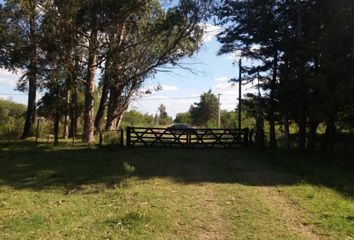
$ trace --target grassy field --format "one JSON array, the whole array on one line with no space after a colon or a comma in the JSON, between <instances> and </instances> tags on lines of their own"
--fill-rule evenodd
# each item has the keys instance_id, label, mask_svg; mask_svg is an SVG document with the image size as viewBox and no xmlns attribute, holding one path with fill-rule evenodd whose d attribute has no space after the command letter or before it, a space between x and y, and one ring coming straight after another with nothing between
<instances>
[{"instance_id":1,"label":"grassy field","mask_svg":"<svg viewBox=\"0 0 354 240\"><path fill-rule=\"evenodd\" d=\"M147 149L141 148L105 149L83 146L71 147L63 145L58 147L28 143L0 143L0 239L260 239L354 239L354 175L352 170L353 159L333 154L322 154L302 155L294 153L275 153L233 149L220 150ZM134 173L127 171L128 166L135 167Z\"/></svg>"}]
</instances>

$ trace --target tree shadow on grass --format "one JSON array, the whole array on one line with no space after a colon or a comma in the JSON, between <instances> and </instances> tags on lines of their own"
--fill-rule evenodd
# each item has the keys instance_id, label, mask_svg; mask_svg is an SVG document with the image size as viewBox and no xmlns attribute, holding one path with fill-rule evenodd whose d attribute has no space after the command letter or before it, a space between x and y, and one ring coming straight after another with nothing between
<instances>
[{"instance_id":1,"label":"tree shadow on grass","mask_svg":"<svg viewBox=\"0 0 354 240\"><path fill-rule=\"evenodd\" d=\"M103 184L106 188L115 186L123 181L126 175L122 167L123 162L127 162L135 167L134 175L141 179L162 178L167 178L180 183L187 184L210 182L217 183L236 183L254 186L275 186L292 185L305 182L318 185L323 185L334 189L346 196L354 197L354 180L349 167L350 163L341 166L335 161L331 162L329 156L309 155L292 154L279 152L275 153L236 149L181 149L143 148L99 149L83 146L74 148L65 146L55 147L44 145L36 145L32 143L15 142L11 143L0 144L0 186L7 186L17 189L32 189L38 191L48 189L63 188L64 193L70 193L79 190L85 185Z\"/></svg>"}]
</instances>

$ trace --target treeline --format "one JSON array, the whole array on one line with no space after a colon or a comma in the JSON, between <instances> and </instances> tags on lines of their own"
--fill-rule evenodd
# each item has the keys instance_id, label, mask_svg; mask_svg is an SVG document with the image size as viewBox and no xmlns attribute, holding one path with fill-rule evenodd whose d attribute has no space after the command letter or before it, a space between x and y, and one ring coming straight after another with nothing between
<instances>
[{"instance_id":1,"label":"treeline","mask_svg":"<svg viewBox=\"0 0 354 240\"><path fill-rule=\"evenodd\" d=\"M269 141L272 148L277 148L277 124L282 126L287 146L289 147L290 125L295 123L298 129L296 139L299 150L312 150L318 145L316 139L318 128L322 124L325 128L324 139L321 146L326 149L334 145L338 128L343 132L353 131L354 124L354 2L350 0L310 0L306 1L298 0L291 1L277 0L259 0L235 1L223 0L215 8L216 22L223 27L223 31L217 37L222 46L218 54L226 54L233 53L240 57L252 60L252 66L242 67L243 83L254 82L258 90L258 94L249 94L245 103L257 120L256 124L257 142L263 143L264 121L269 122Z\"/></svg>"},{"instance_id":2,"label":"treeline","mask_svg":"<svg viewBox=\"0 0 354 240\"><path fill-rule=\"evenodd\" d=\"M24 120L26 111L26 107L24 105L16 103L13 102L8 100L0 99L0 139L2 138L9 139L19 137L20 134L23 127Z\"/></svg>"},{"instance_id":3,"label":"treeline","mask_svg":"<svg viewBox=\"0 0 354 240\"><path fill-rule=\"evenodd\" d=\"M123 115L121 127L133 126L134 127L165 127L173 123L173 119L168 114L166 110L166 106L162 104L158 107L158 113L154 115L152 114L144 113L144 114L138 111L133 109L129 111L128 111Z\"/></svg>"},{"instance_id":4,"label":"treeline","mask_svg":"<svg viewBox=\"0 0 354 240\"><path fill-rule=\"evenodd\" d=\"M202 93L198 102L196 102L192 105L190 107L188 112L177 113L174 122L177 123L182 123L192 125L193 127L208 128L239 128L238 123L238 110L236 109L232 111L224 110L220 109L221 106L217 95L210 90L209 91ZM244 109L241 114L242 124L242 128L246 128L253 129L255 126L255 119L250 110Z\"/></svg>"},{"instance_id":5,"label":"treeline","mask_svg":"<svg viewBox=\"0 0 354 240\"><path fill-rule=\"evenodd\" d=\"M22 139L33 135L33 127L38 114L53 119L55 140L58 144L60 123L64 124L63 129L68 129L63 135L72 136L77 134L79 120L83 122L83 141L94 142L95 128L115 129L119 125L123 115L133 97L141 93L140 89L145 79L167 64L178 65L181 58L192 55L198 49L202 41L203 27L201 23L210 9L209 1L187 0L176 3L172 1L146 0L129 1L117 0L80 0L76 1L62 0L58 1L34 0L6 0L0 7L0 67L23 73L18 82L17 89L28 93L28 102ZM96 76L100 74L100 89L96 88ZM38 91L44 92L44 97L38 101L37 96Z\"/></svg>"},{"instance_id":6,"label":"treeline","mask_svg":"<svg viewBox=\"0 0 354 240\"><path fill-rule=\"evenodd\" d=\"M21 136L26 114L26 107L24 104L16 103L11 100L0 99L0 140L11 140L19 138ZM129 110L124 113L121 121L120 128L124 128L128 126L139 127L147 126L150 127L158 127L156 126L164 127L173 123L172 118L167 114L165 105L161 104L158 109L159 113L154 115L146 113L142 113L134 109ZM44 112L44 108L40 105L37 110L39 116L48 116L44 118L37 116L38 121L35 126L36 136L38 131L38 137L45 139L50 138L54 134L52 126L52 120L50 117L50 113ZM65 134L68 130L64 128L66 124L61 124L58 132L59 132L60 137L64 138ZM79 121L77 124L78 131L82 131L84 125ZM38 104L42 104L41 100ZM37 128L38 123L38 130Z\"/></svg>"}]
</instances>

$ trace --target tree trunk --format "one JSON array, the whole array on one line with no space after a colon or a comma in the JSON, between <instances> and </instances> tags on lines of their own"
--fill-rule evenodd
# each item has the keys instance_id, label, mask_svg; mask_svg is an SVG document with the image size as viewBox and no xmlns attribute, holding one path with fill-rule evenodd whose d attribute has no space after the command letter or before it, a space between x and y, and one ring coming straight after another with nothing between
<instances>
[{"instance_id":1,"label":"tree trunk","mask_svg":"<svg viewBox=\"0 0 354 240\"><path fill-rule=\"evenodd\" d=\"M119 88L114 88L115 90L111 89L111 92L108 107L107 116L107 120L105 129L108 130L113 130L118 128L119 126L123 117L125 111L127 110L132 93L131 91L127 96L122 96L122 91L121 87Z\"/></svg>"},{"instance_id":2,"label":"tree trunk","mask_svg":"<svg viewBox=\"0 0 354 240\"><path fill-rule=\"evenodd\" d=\"M283 118L284 132L285 144L287 149L289 150L290 148L290 137L289 122L289 118L288 113L284 113Z\"/></svg>"},{"instance_id":3,"label":"tree trunk","mask_svg":"<svg viewBox=\"0 0 354 240\"><path fill-rule=\"evenodd\" d=\"M35 5L33 5L33 9L30 10L34 11L29 20L30 29L30 33L32 54L32 58L29 65L27 70L28 72L28 79L29 85L28 100L26 116L24 128L23 133L20 139L25 139L30 136L31 136L32 132L32 127L36 121L36 100L37 78L37 53L35 37L36 32L35 11Z\"/></svg>"},{"instance_id":4,"label":"tree trunk","mask_svg":"<svg viewBox=\"0 0 354 240\"><path fill-rule=\"evenodd\" d=\"M306 143L306 115L304 110L303 108L301 115L299 119L298 126L299 124L298 141L298 147L301 152L303 152L305 151Z\"/></svg>"},{"instance_id":5,"label":"tree trunk","mask_svg":"<svg viewBox=\"0 0 354 240\"><path fill-rule=\"evenodd\" d=\"M94 109L93 110L94 104L94 95L95 83L96 61L96 57L97 39L98 31L94 27L90 34L89 48L88 57L88 64L86 81L85 96L84 120L83 141L89 143L94 142ZM94 16L92 22L92 26L96 26L96 16Z\"/></svg>"},{"instance_id":6,"label":"tree trunk","mask_svg":"<svg viewBox=\"0 0 354 240\"><path fill-rule=\"evenodd\" d=\"M131 97L122 96L118 98L117 99L115 104L114 104L116 108L115 109L114 114L107 118L106 130L113 130L118 129L120 125L124 115L129 105L129 98Z\"/></svg>"},{"instance_id":7,"label":"tree trunk","mask_svg":"<svg viewBox=\"0 0 354 240\"><path fill-rule=\"evenodd\" d=\"M59 105L59 85L57 82L56 93L56 106L54 122L54 145L56 145L56 147L59 143L59 124L60 120Z\"/></svg>"},{"instance_id":8,"label":"tree trunk","mask_svg":"<svg viewBox=\"0 0 354 240\"><path fill-rule=\"evenodd\" d=\"M270 110L269 115L270 135L270 148L271 148L275 149L277 146L276 140L275 125L275 92L277 76L278 62L278 52L276 49L274 56L273 76L271 81L270 94Z\"/></svg>"},{"instance_id":9,"label":"tree trunk","mask_svg":"<svg viewBox=\"0 0 354 240\"><path fill-rule=\"evenodd\" d=\"M114 123L118 116L118 112L117 111L119 107L119 100L122 93L121 85L120 87L118 83L116 86L110 88L110 94L108 104L107 117L105 129L108 130L112 130L115 128L115 124Z\"/></svg>"},{"instance_id":10,"label":"tree trunk","mask_svg":"<svg viewBox=\"0 0 354 240\"><path fill-rule=\"evenodd\" d=\"M65 109L64 117L63 128L63 138L66 140L68 137L68 126L69 110L69 106L70 100L69 102L70 91L67 83L66 95L65 98L65 103L66 103L64 107Z\"/></svg>"},{"instance_id":11,"label":"tree trunk","mask_svg":"<svg viewBox=\"0 0 354 240\"><path fill-rule=\"evenodd\" d=\"M69 137L72 138L76 137L77 133L76 131L77 129L77 103L77 90L75 85L75 83L71 93L70 113L70 122Z\"/></svg>"},{"instance_id":12,"label":"tree trunk","mask_svg":"<svg viewBox=\"0 0 354 240\"><path fill-rule=\"evenodd\" d=\"M28 100L26 116L24 128L23 133L21 137L21 139L25 139L30 136L31 136L32 132L32 127L35 122L36 114L36 84L37 86L36 79L36 73L35 66L31 65L33 66L29 69L28 81L29 79L29 87Z\"/></svg>"},{"instance_id":13,"label":"tree trunk","mask_svg":"<svg viewBox=\"0 0 354 240\"><path fill-rule=\"evenodd\" d=\"M101 128L102 121L104 116L104 114L107 104L108 97L109 91L109 82L107 78L107 73L105 73L105 74L102 90L102 94L101 96L99 108L96 115L95 122L95 126L97 130Z\"/></svg>"},{"instance_id":14,"label":"tree trunk","mask_svg":"<svg viewBox=\"0 0 354 240\"><path fill-rule=\"evenodd\" d=\"M326 122L326 128L323 145L322 146L323 150L329 150L333 149L334 144L336 135L336 128L335 123L333 117L330 117Z\"/></svg>"},{"instance_id":15,"label":"tree trunk","mask_svg":"<svg viewBox=\"0 0 354 240\"><path fill-rule=\"evenodd\" d=\"M263 118L259 116L256 120L256 135L255 142L256 146L260 147L264 147L264 122Z\"/></svg>"},{"instance_id":16,"label":"tree trunk","mask_svg":"<svg viewBox=\"0 0 354 240\"><path fill-rule=\"evenodd\" d=\"M125 106L123 111L120 111L117 117L116 125L116 129L119 129L120 126L125 112L126 112L127 106Z\"/></svg>"},{"instance_id":17,"label":"tree trunk","mask_svg":"<svg viewBox=\"0 0 354 240\"><path fill-rule=\"evenodd\" d=\"M60 117L59 112L60 111L56 110L54 122L54 145L56 145L56 147L59 143L59 127Z\"/></svg>"},{"instance_id":18,"label":"tree trunk","mask_svg":"<svg viewBox=\"0 0 354 240\"><path fill-rule=\"evenodd\" d=\"M314 119L310 119L310 127L308 139L307 149L310 151L314 151L316 147L317 127L318 128L319 123L318 121Z\"/></svg>"}]
</instances>

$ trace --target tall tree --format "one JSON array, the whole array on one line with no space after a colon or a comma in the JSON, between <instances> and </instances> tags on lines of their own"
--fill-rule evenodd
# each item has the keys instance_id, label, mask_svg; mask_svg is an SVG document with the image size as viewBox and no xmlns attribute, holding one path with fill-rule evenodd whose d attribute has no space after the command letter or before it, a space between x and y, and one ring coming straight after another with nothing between
<instances>
[{"instance_id":1,"label":"tall tree","mask_svg":"<svg viewBox=\"0 0 354 240\"><path fill-rule=\"evenodd\" d=\"M138 91L145 79L153 74L160 68L167 64L177 65L178 61L183 57L192 55L199 47L201 43L202 31L200 24L207 11L207 3L202 4L203 1L183 1L177 6L164 11L157 1L143 8L144 14L137 11L131 12L130 18L139 19L133 23L128 21L123 24L118 25L117 30L115 49L111 49L114 55L109 73L114 75L109 77L110 81L110 95L108 102L106 129L110 129L115 127L114 121L118 122L124 112L127 108L132 96Z\"/></svg>"},{"instance_id":2,"label":"tall tree","mask_svg":"<svg viewBox=\"0 0 354 240\"><path fill-rule=\"evenodd\" d=\"M82 57L84 48L79 46L84 42L78 32L78 23L76 19L78 14L78 5L70 4L60 1L56 1L38 5L43 13L43 18L41 31L42 35L40 41L43 59L41 66L41 75L43 79L42 87L43 87L48 100L49 96L55 98L55 104L45 104L45 98L40 107L53 107L55 144L58 144L59 134L59 129L60 119L64 117L63 126L63 136L65 139L68 135L68 122L70 107L71 104L75 109L77 104L76 100L77 82L80 75L82 75L81 71L77 66L79 61ZM75 124L76 119L71 118L71 125Z\"/></svg>"},{"instance_id":3,"label":"tall tree","mask_svg":"<svg viewBox=\"0 0 354 240\"><path fill-rule=\"evenodd\" d=\"M172 122L172 118L168 116L168 114L166 110L166 106L162 104L158 107L159 114L158 115L159 125L163 125L170 124Z\"/></svg>"},{"instance_id":4,"label":"tall tree","mask_svg":"<svg viewBox=\"0 0 354 240\"><path fill-rule=\"evenodd\" d=\"M237 52L243 57L254 59L256 63L245 68L248 80L261 79L266 102L265 108L270 126L270 140L271 146L275 147L275 122L282 120L284 124L286 138L289 139L289 125L290 119L298 124L298 146L301 151L305 150L306 144L308 149L314 149L316 142L317 126L322 122L327 125L325 145L333 145L333 141L339 116L350 109L352 102L352 94L347 94L352 91L353 81L351 66L353 62L353 35L351 31L353 27L353 1L341 0L335 3L329 0L319 1L314 0L306 1L259 0L239 1L224 0L217 6L215 11L221 25L226 28L217 38L223 44L219 54Z\"/></svg>"},{"instance_id":5,"label":"tall tree","mask_svg":"<svg viewBox=\"0 0 354 240\"><path fill-rule=\"evenodd\" d=\"M207 92L203 93L200 97L200 101L191 106L189 112L190 115L192 120L192 123L199 126L216 126L218 117L219 105L218 97L210 90Z\"/></svg>"},{"instance_id":6,"label":"tall tree","mask_svg":"<svg viewBox=\"0 0 354 240\"><path fill-rule=\"evenodd\" d=\"M97 67L97 61L99 46L99 32L102 26L102 22L100 22L100 16L102 13L102 1L84 1L79 16L82 20L87 22L87 25L82 24L84 27L83 32L87 32L88 47L87 64L85 83L85 101L84 120L83 141L90 143L94 141L94 108L93 110L94 104L95 78L95 75Z\"/></svg>"},{"instance_id":7,"label":"tall tree","mask_svg":"<svg viewBox=\"0 0 354 240\"><path fill-rule=\"evenodd\" d=\"M250 58L256 60L258 64L251 67L245 68L246 72L251 80L255 80L261 75L262 79L266 80L263 85L267 93L268 101L267 115L270 127L270 144L272 148L276 148L276 137L275 132L276 114L275 116L277 106L275 97L278 80L278 72L282 35L283 22L280 19L281 9L279 5L279 1L271 0L230 1L225 0L216 8L215 12L219 20L219 24L225 26L225 30L218 35L218 39L222 45L219 54L224 54L238 52L240 56Z\"/></svg>"},{"instance_id":8,"label":"tall tree","mask_svg":"<svg viewBox=\"0 0 354 240\"><path fill-rule=\"evenodd\" d=\"M25 71L25 73L19 80L17 88L22 91L28 91L28 102L27 106L26 119L22 136L23 140L31 135L32 125L34 124L36 115L36 98L39 56L39 45L40 31L42 16L38 7L40 0L30 0L26 1L16 0L7 0L1 14L5 16L7 26L2 30L6 29L6 42L4 51L7 59L5 67L12 69L20 69Z\"/></svg>"}]
</instances>

